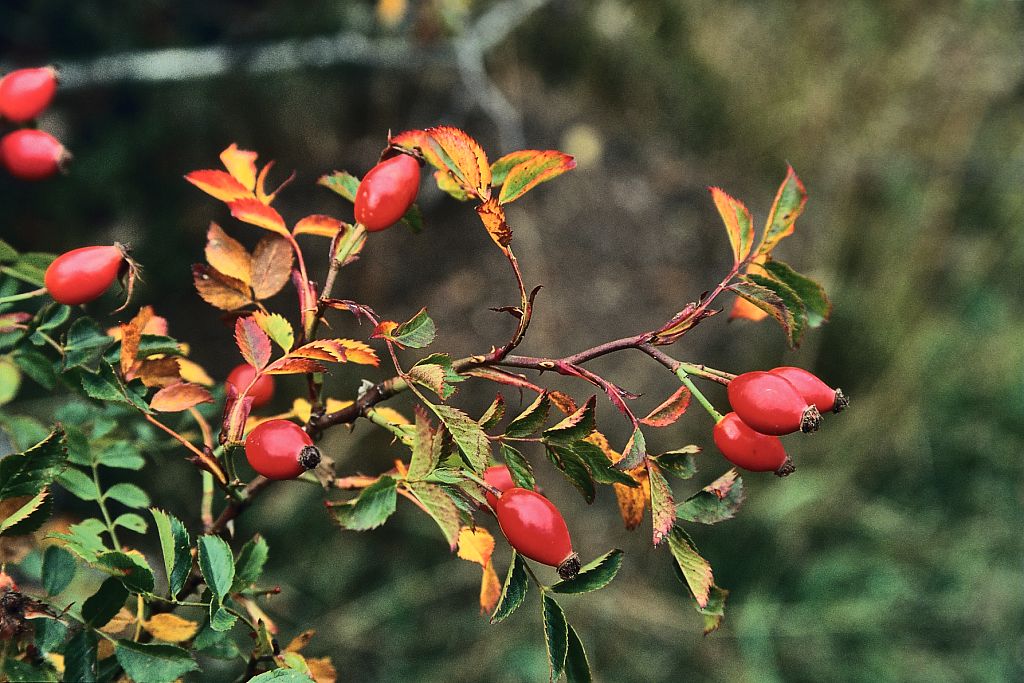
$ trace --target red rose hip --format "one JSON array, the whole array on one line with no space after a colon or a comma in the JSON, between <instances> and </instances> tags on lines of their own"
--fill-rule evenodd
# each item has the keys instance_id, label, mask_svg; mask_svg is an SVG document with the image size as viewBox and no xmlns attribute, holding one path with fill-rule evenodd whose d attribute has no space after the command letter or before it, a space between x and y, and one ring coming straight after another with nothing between
<instances>
[{"instance_id":1,"label":"red rose hip","mask_svg":"<svg viewBox=\"0 0 1024 683\"><path fill-rule=\"evenodd\" d=\"M496 512L500 528L512 547L524 556L547 565L557 567L559 575L564 579L572 579L580 570L579 556L573 551L568 530L562 515L552 502L537 492L526 489L514 487L502 493L497 502Z\"/></svg>"},{"instance_id":2,"label":"red rose hip","mask_svg":"<svg viewBox=\"0 0 1024 683\"><path fill-rule=\"evenodd\" d=\"M356 221L361 224L369 231L378 231L388 228L402 218L417 196L420 178L420 164L414 157L406 154L399 154L381 162L368 172L359 185L356 195L354 207Z\"/></svg>"},{"instance_id":3,"label":"red rose hip","mask_svg":"<svg viewBox=\"0 0 1024 683\"><path fill-rule=\"evenodd\" d=\"M742 374L731 380L728 386L728 397L731 406L740 419L753 429L764 434L779 436L797 431L810 432L818 428L821 417L817 408L807 402L790 382L784 378L767 372L757 371Z\"/></svg>"},{"instance_id":4,"label":"red rose hip","mask_svg":"<svg viewBox=\"0 0 1024 683\"><path fill-rule=\"evenodd\" d=\"M0 141L0 161L13 176L26 181L37 181L49 178L61 170L70 158L70 154L58 140L44 131L32 129L20 129L7 134Z\"/></svg>"},{"instance_id":5,"label":"red rose hip","mask_svg":"<svg viewBox=\"0 0 1024 683\"><path fill-rule=\"evenodd\" d=\"M483 475L483 480L489 485L502 493L510 489L515 487L511 474L507 466L503 465L498 465L487 468ZM485 494L486 499L492 510L497 509L498 499L493 493L486 491Z\"/></svg>"},{"instance_id":6,"label":"red rose hip","mask_svg":"<svg viewBox=\"0 0 1024 683\"><path fill-rule=\"evenodd\" d=\"M126 263L124 250L118 246L90 246L72 250L57 257L46 270L44 276L44 284L51 297L57 302L68 305L76 305L90 302L100 297L117 278Z\"/></svg>"},{"instance_id":7,"label":"red rose hip","mask_svg":"<svg viewBox=\"0 0 1024 683\"><path fill-rule=\"evenodd\" d=\"M795 468L786 454L779 438L757 432L742 421L735 412L729 412L713 428L713 437L715 444L729 462L745 470L758 472L773 471L779 476L785 476L793 472Z\"/></svg>"},{"instance_id":8,"label":"red rose hip","mask_svg":"<svg viewBox=\"0 0 1024 683\"><path fill-rule=\"evenodd\" d=\"M808 403L812 404L822 413L829 411L839 413L849 405L849 400L840 389L833 389L812 373L799 367L783 366L773 368L770 373L784 378L791 383Z\"/></svg>"},{"instance_id":9,"label":"red rose hip","mask_svg":"<svg viewBox=\"0 0 1024 683\"><path fill-rule=\"evenodd\" d=\"M245 451L248 462L256 472L270 479L280 480L296 478L307 470L315 468L320 463L321 455L308 434L295 423L281 419L274 419L260 424L249 433L245 441Z\"/></svg>"},{"instance_id":10,"label":"red rose hip","mask_svg":"<svg viewBox=\"0 0 1024 683\"><path fill-rule=\"evenodd\" d=\"M21 69L12 72L0 79L0 116L13 122L20 123L34 119L48 107L52 100L57 87L57 73L54 67L49 67Z\"/></svg>"},{"instance_id":11,"label":"red rose hip","mask_svg":"<svg viewBox=\"0 0 1024 683\"><path fill-rule=\"evenodd\" d=\"M255 368L245 362L235 367L229 374L225 383L232 386L238 395L249 388L248 394L252 399L251 408L259 408L269 403L273 398L275 387L273 376L264 374L250 387L256 372Z\"/></svg>"}]
</instances>

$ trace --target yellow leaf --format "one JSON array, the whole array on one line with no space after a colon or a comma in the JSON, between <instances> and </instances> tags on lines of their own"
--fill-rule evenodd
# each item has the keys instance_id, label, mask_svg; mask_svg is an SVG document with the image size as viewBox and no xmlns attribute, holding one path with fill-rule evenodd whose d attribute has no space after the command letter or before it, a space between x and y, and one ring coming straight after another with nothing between
<instances>
[{"instance_id":1,"label":"yellow leaf","mask_svg":"<svg viewBox=\"0 0 1024 683\"><path fill-rule=\"evenodd\" d=\"M252 299L248 285L237 278L230 277L205 264L194 264L192 268L194 286L202 299L213 306L222 310L234 311L252 303Z\"/></svg>"},{"instance_id":2,"label":"yellow leaf","mask_svg":"<svg viewBox=\"0 0 1024 683\"><path fill-rule=\"evenodd\" d=\"M717 209L726 227L736 264L742 261L750 254L753 246L754 232L751 216L745 205L732 197L719 188L711 186L710 191Z\"/></svg>"},{"instance_id":3,"label":"yellow leaf","mask_svg":"<svg viewBox=\"0 0 1024 683\"><path fill-rule=\"evenodd\" d=\"M506 221L504 208L493 197L480 205L476 209L481 221L492 239L502 250L506 250L512 239L512 230Z\"/></svg>"},{"instance_id":4,"label":"yellow leaf","mask_svg":"<svg viewBox=\"0 0 1024 683\"><path fill-rule=\"evenodd\" d=\"M180 643L190 639L198 632L199 624L171 613L154 614L148 621L143 621L143 626L155 639L171 643Z\"/></svg>"},{"instance_id":5,"label":"yellow leaf","mask_svg":"<svg viewBox=\"0 0 1024 683\"><path fill-rule=\"evenodd\" d=\"M98 630L111 635L120 634L135 622L135 614L122 607L114 617L109 622Z\"/></svg>"},{"instance_id":6,"label":"yellow leaf","mask_svg":"<svg viewBox=\"0 0 1024 683\"><path fill-rule=\"evenodd\" d=\"M390 423L394 425L406 425L411 424L410 420L393 408L384 406L382 407L376 407L374 410L377 415L383 417ZM329 410L328 412L333 412Z\"/></svg>"},{"instance_id":7,"label":"yellow leaf","mask_svg":"<svg viewBox=\"0 0 1024 683\"><path fill-rule=\"evenodd\" d=\"M489 561L483 568L479 600L482 614L492 614L501 595L502 585L493 567L493 563Z\"/></svg>"},{"instance_id":8,"label":"yellow leaf","mask_svg":"<svg viewBox=\"0 0 1024 683\"><path fill-rule=\"evenodd\" d=\"M44 654L44 658L52 665L57 672L59 676L63 676L65 671L64 656L61 654L49 652L49 653Z\"/></svg>"},{"instance_id":9,"label":"yellow leaf","mask_svg":"<svg viewBox=\"0 0 1024 683\"><path fill-rule=\"evenodd\" d=\"M255 161L257 157L257 152L239 150L236 143L232 144L220 153L220 159L230 175L251 193L254 191L256 183L256 168Z\"/></svg>"},{"instance_id":10,"label":"yellow leaf","mask_svg":"<svg viewBox=\"0 0 1024 683\"><path fill-rule=\"evenodd\" d=\"M491 534L483 527L473 528L467 526L460 529L458 540L458 556L465 560L477 563L485 568L489 563L495 546L495 542Z\"/></svg>"},{"instance_id":11,"label":"yellow leaf","mask_svg":"<svg viewBox=\"0 0 1024 683\"><path fill-rule=\"evenodd\" d=\"M319 658L309 658L305 660L310 674L316 683L336 683L337 677L337 673L335 668L329 657L323 657Z\"/></svg>"},{"instance_id":12,"label":"yellow leaf","mask_svg":"<svg viewBox=\"0 0 1024 683\"><path fill-rule=\"evenodd\" d=\"M285 652L300 652L303 648L307 646L316 632L314 629L308 629L294 637L284 649Z\"/></svg>"},{"instance_id":13,"label":"yellow leaf","mask_svg":"<svg viewBox=\"0 0 1024 683\"><path fill-rule=\"evenodd\" d=\"M648 475L645 467L641 466L628 472L632 477L641 483L640 487L633 488L620 484L612 484L616 496L621 516L627 529L632 530L638 527L644 519L644 512L650 498L650 484Z\"/></svg>"},{"instance_id":14,"label":"yellow leaf","mask_svg":"<svg viewBox=\"0 0 1024 683\"><path fill-rule=\"evenodd\" d=\"M293 235L307 234L320 236L329 238L333 238L341 230L344 225L342 221L329 216L317 214L308 216L298 221L293 229Z\"/></svg>"},{"instance_id":15,"label":"yellow leaf","mask_svg":"<svg viewBox=\"0 0 1024 683\"><path fill-rule=\"evenodd\" d=\"M212 386L215 382L201 366L193 361L183 358L177 358L181 380L193 383L208 386Z\"/></svg>"},{"instance_id":16,"label":"yellow leaf","mask_svg":"<svg viewBox=\"0 0 1024 683\"><path fill-rule=\"evenodd\" d=\"M215 223L211 223L207 235L207 243L205 249L205 256L209 264L220 272L250 285L252 281L252 274L251 257L249 253L241 243L227 235L221 227Z\"/></svg>"},{"instance_id":17,"label":"yellow leaf","mask_svg":"<svg viewBox=\"0 0 1024 683\"><path fill-rule=\"evenodd\" d=\"M276 210L254 198L238 199L228 204L232 215L239 220L285 236L290 236L283 218Z\"/></svg>"},{"instance_id":18,"label":"yellow leaf","mask_svg":"<svg viewBox=\"0 0 1024 683\"><path fill-rule=\"evenodd\" d=\"M218 170L197 170L186 175L185 179L203 191L217 199L226 203L253 196L251 192L228 173Z\"/></svg>"},{"instance_id":19,"label":"yellow leaf","mask_svg":"<svg viewBox=\"0 0 1024 683\"><path fill-rule=\"evenodd\" d=\"M379 21L388 28L393 28L399 24L404 17L407 11L407 0L378 0L376 12Z\"/></svg>"}]
</instances>

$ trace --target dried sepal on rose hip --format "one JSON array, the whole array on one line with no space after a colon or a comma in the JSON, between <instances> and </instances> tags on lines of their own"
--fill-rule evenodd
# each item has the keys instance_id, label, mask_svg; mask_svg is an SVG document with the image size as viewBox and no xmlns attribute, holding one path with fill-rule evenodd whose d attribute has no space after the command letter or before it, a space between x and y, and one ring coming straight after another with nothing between
<instances>
[{"instance_id":1,"label":"dried sepal on rose hip","mask_svg":"<svg viewBox=\"0 0 1024 683\"><path fill-rule=\"evenodd\" d=\"M295 423L282 419L273 419L258 425L249 433L245 440L245 453L250 466L262 476L277 480L294 479L306 471L316 468L321 459L321 454L309 435Z\"/></svg>"},{"instance_id":2,"label":"dried sepal on rose hip","mask_svg":"<svg viewBox=\"0 0 1024 683\"><path fill-rule=\"evenodd\" d=\"M833 389L811 372L801 368L789 366L783 366L770 369L770 373L784 378L792 384L807 402L814 405L822 413L831 411L837 414L849 406L849 400L839 388Z\"/></svg>"},{"instance_id":3,"label":"dried sepal on rose hip","mask_svg":"<svg viewBox=\"0 0 1024 683\"><path fill-rule=\"evenodd\" d=\"M21 69L10 72L0 79L0 117L16 123L22 123L37 118L50 104L56 91L58 83L57 70L51 66Z\"/></svg>"},{"instance_id":4,"label":"dried sepal on rose hip","mask_svg":"<svg viewBox=\"0 0 1024 683\"><path fill-rule=\"evenodd\" d=\"M28 181L42 181L65 169L72 156L58 139L44 131L33 129L21 129L9 133L0 138L0 162L13 177Z\"/></svg>"},{"instance_id":5,"label":"dried sepal on rose hip","mask_svg":"<svg viewBox=\"0 0 1024 683\"><path fill-rule=\"evenodd\" d=\"M256 368L246 363L242 363L235 367L226 378L225 384L233 388L235 395L240 394L249 387L248 396L252 397L251 409L256 409L268 404L274 396L275 386L273 375L263 374L253 384L253 379L256 373Z\"/></svg>"},{"instance_id":6,"label":"dried sepal on rose hip","mask_svg":"<svg viewBox=\"0 0 1024 683\"><path fill-rule=\"evenodd\" d=\"M795 471L795 467L785 451L781 441L778 437L757 432L741 420L735 412L730 412L717 422L713 430L713 439L717 447L728 461L745 470L757 472L774 472L780 477L788 475Z\"/></svg>"},{"instance_id":7,"label":"dried sepal on rose hip","mask_svg":"<svg viewBox=\"0 0 1024 683\"><path fill-rule=\"evenodd\" d=\"M399 221L416 199L420 181L420 161L407 153L400 153L382 161L369 171L359 184L354 203L355 220L369 231L378 231L386 229Z\"/></svg>"},{"instance_id":8,"label":"dried sepal on rose hip","mask_svg":"<svg viewBox=\"0 0 1024 683\"><path fill-rule=\"evenodd\" d=\"M798 390L785 378L761 370L742 374L731 380L728 386L728 398L732 408L742 421L755 430L763 434L778 436L800 431L807 433L817 430L820 424L821 416L817 408L802 397Z\"/></svg>"},{"instance_id":9,"label":"dried sepal on rose hip","mask_svg":"<svg viewBox=\"0 0 1024 683\"><path fill-rule=\"evenodd\" d=\"M138 275L138 265L130 258L127 247L116 243L112 245L102 245L82 247L61 254L48 266L44 274L44 284L51 297L60 304L73 305L88 303L98 298L120 277L125 278L126 301L118 311L126 306Z\"/></svg>"},{"instance_id":10,"label":"dried sepal on rose hip","mask_svg":"<svg viewBox=\"0 0 1024 683\"><path fill-rule=\"evenodd\" d=\"M514 487L503 492L497 500L496 513L500 528L512 547L525 557L550 566L556 567L560 577L567 580L577 576L581 566L579 556L573 550L567 526L561 513L551 501L535 491Z\"/></svg>"}]
</instances>

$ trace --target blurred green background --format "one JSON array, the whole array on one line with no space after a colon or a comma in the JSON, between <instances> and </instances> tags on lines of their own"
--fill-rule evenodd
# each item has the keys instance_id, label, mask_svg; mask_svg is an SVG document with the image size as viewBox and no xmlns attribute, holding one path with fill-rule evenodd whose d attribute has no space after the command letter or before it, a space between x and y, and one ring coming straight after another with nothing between
<instances>
[{"instance_id":1,"label":"blurred green background","mask_svg":"<svg viewBox=\"0 0 1024 683\"><path fill-rule=\"evenodd\" d=\"M736 372L788 363L812 369L852 397L852 407L813 436L786 440L799 468L791 478L746 476L748 500L738 519L693 531L720 584L732 591L723 628L705 639L690 600L672 575L667 551L649 548L649 528L625 532L609 489L589 509L536 452L531 454L547 492L566 512L578 548L586 558L619 546L628 553L616 583L598 594L562 601L601 681L1010 681L1024 679L1024 467L1024 298L1024 3L998 0L837 2L444 0L418 2L130 2L0 3L0 61L4 68L53 62L65 66L66 86L40 124L58 135L77 157L69 175L35 186L0 177L0 236L22 250L58 250L116 239L133 243L146 270L142 292L218 378L238 361L228 327L194 294L187 266L201 257L207 223L215 219L250 246L258 235L181 179L191 169L215 167L218 153L232 141L277 161L278 179L294 168L298 177L276 206L291 220L316 211L351 219L351 208L313 181L333 168L365 173L392 131L443 123L463 127L482 142L492 158L514 149L556 147L577 155L579 168L516 203L509 214L527 283L545 285L524 354L562 355L654 325L712 286L729 265L726 238L704 187L714 184L743 199L762 223L789 161L811 194L807 210L776 254L826 284L836 306L832 321L791 353L774 325L708 320L672 352ZM263 498L237 525L240 537L258 530L271 542L270 579L285 589L268 603L285 641L304 627L319 631L306 653L331 656L343 681L510 681L543 679L546 667L536 594L507 623L492 627L477 615L478 567L451 557L431 521L404 508L381 530L358 535L333 529L310 487L284 483ZM423 184L426 230L417 236L398 228L376 235L335 291L401 321L426 304L441 331L434 347L458 355L486 349L509 334L509 320L486 309L515 302L515 284L472 212ZM655 406L674 389L675 379L640 354L617 354L592 367L643 396L636 410ZM167 452L145 471L156 501L195 525L199 477ZM401 453L364 424L325 441L342 472L379 472ZM696 443L709 447L698 480L675 484L681 498L726 470L710 443L710 421L696 408L673 428L649 431L652 451ZM50 415L54 402L28 387L6 411ZM492 386L465 384L456 403L478 413L493 397ZM602 410L603 429L621 446L628 434L611 409ZM361 375L340 372L331 393L351 397ZM370 331L338 318L338 334L365 337ZM588 387L555 379L552 384L585 399Z\"/></svg>"}]
</instances>

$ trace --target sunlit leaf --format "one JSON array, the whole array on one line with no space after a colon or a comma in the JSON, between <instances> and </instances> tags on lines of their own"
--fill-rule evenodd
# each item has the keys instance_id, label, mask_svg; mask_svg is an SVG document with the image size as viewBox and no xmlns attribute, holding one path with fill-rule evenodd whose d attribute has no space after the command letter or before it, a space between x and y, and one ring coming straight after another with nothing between
<instances>
[{"instance_id":1,"label":"sunlit leaf","mask_svg":"<svg viewBox=\"0 0 1024 683\"><path fill-rule=\"evenodd\" d=\"M171 613L159 613L154 615L147 620L142 622L142 626L157 640L173 643L180 643L191 639L198 631L200 624Z\"/></svg>"},{"instance_id":2,"label":"sunlit leaf","mask_svg":"<svg viewBox=\"0 0 1024 683\"><path fill-rule=\"evenodd\" d=\"M640 421L644 424L655 427L666 427L675 423L686 411L690 403L691 397L689 389L682 384L672 395Z\"/></svg>"},{"instance_id":3,"label":"sunlit leaf","mask_svg":"<svg viewBox=\"0 0 1024 683\"><path fill-rule=\"evenodd\" d=\"M53 499L49 488L44 488L34 496L22 496L6 499L0 502L0 536L21 536L33 533L41 527L50 517L53 511Z\"/></svg>"},{"instance_id":4,"label":"sunlit leaf","mask_svg":"<svg viewBox=\"0 0 1024 683\"><path fill-rule=\"evenodd\" d=\"M458 538L458 556L462 559L476 563L483 567L489 563L495 547L494 537L485 529L481 527L473 528L469 526L460 528Z\"/></svg>"},{"instance_id":5,"label":"sunlit leaf","mask_svg":"<svg viewBox=\"0 0 1024 683\"><path fill-rule=\"evenodd\" d=\"M252 262L252 287L253 293L258 300L266 299L278 293L287 283L291 275L294 253L288 241L275 235L266 235L258 241L253 253Z\"/></svg>"},{"instance_id":6,"label":"sunlit leaf","mask_svg":"<svg viewBox=\"0 0 1024 683\"><path fill-rule=\"evenodd\" d=\"M262 370L269 362L271 355L271 340L252 317L246 317L237 319L235 327L235 339L242 356L247 363L258 370Z\"/></svg>"},{"instance_id":7,"label":"sunlit leaf","mask_svg":"<svg viewBox=\"0 0 1024 683\"><path fill-rule=\"evenodd\" d=\"M294 332L289 322L280 313L265 313L261 311L255 311L252 316L263 331L286 353L290 351L294 343Z\"/></svg>"},{"instance_id":8,"label":"sunlit leaf","mask_svg":"<svg viewBox=\"0 0 1024 683\"><path fill-rule=\"evenodd\" d=\"M219 272L251 285L252 275L250 254L241 243L227 235L220 226L215 223L211 223L207 235L207 243L205 249L205 255L208 263Z\"/></svg>"},{"instance_id":9,"label":"sunlit leaf","mask_svg":"<svg viewBox=\"0 0 1024 683\"><path fill-rule=\"evenodd\" d=\"M536 151L530 156L522 160L508 171L501 188L499 202L503 204L514 201L540 183L548 181L575 167L575 160L571 156L556 150Z\"/></svg>"},{"instance_id":10,"label":"sunlit leaf","mask_svg":"<svg viewBox=\"0 0 1024 683\"><path fill-rule=\"evenodd\" d=\"M733 198L717 187L710 187L710 191L717 209L725 225L728 234L734 257L736 263L743 261L750 253L753 246L754 231L750 214L746 207L740 202Z\"/></svg>"},{"instance_id":11,"label":"sunlit leaf","mask_svg":"<svg viewBox=\"0 0 1024 683\"><path fill-rule=\"evenodd\" d=\"M807 200L807 193L802 183L795 173L791 166L787 166L787 174L779 188L768 216L764 234L758 251L762 254L767 254L785 237L793 233L796 220L803 211Z\"/></svg>"},{"instance_id":12,"label":"sunlit leaf","mask_svg":"<svg viewBox=\"0 0 1024 683\"><path fill-rule=\"evenodd\" d=\"M231 311L240 309L252 303L252 297L248 286L242 281L228 276L205 264L193 264L192 271L194 286L202 299L211 305L222 310Z\"/></svg>"},{"instance_id":13,"label":"sunlit leaf","mask_svg":"<svg viewBox=\"0 0 1024 683\"><path fill-rule=\"evenodd\" d=\"M497 199L491 198L477 207L476 210L480 219L492 240L502 249L507 249L512 239L512 230L507 222L504 209Z\"/></svg>"},{"instance_id":14,"label":"sunlit leaf","mask_svg":"<svg viewBox=\"0 0 1024 683\"><path fill-rule=\"evenodd\" d=\"M232 215L239 220L285 236L290 235L285 224L284 220L278 212L267 204L262 203L257 199L246 199L234 200L228 204Z\"/></svg>"},{"instance_id":15,"label":"sunlit leaf","mask_svg":"<svg viewBox=\"0 0 1024 683\"><path fill-rule=\"evenodd\" d=\"M401 347L414 348L422 348L430 344L436 336L436 328L434 322L427 313L424 307L416 315L406 322L399 324L389 321L382 322L375 330L372 337L387 339Z\"/></svg>"},{"instance_id":16,"label":"sunlit leaf","mask_svg":"<svg viewBox=\"0 0 1024 683\"><path fill-rule=\"evenodd\" d=\"M679 569L698 605L703 609L708 606L713 579L711 566L698 552L689 536L678 526L674 526L668 536L670 550Z\"/></svg>"},{"instance_id":17,"label":"sunlit leaf","mask_svg":"<svg viewBox=\"0 0 1024 683\"><path fill-rule=\"evenodd\" d=\"M159 412L181 412L202 403L212 403L214 399L207 389L195 384L181 382L163 388L156 392L150 402L150 407Z\"/></svg>"},{"instance_id":18,"label":"sunlit leaf","mask_svg":"<svg viewBox=\"0 0 1024 683\"><path fill-rule=\"evenodd\" d=\"M257 172L255 161L257 157L257 152L241 150L233 143L220 153L220 159L230 175L251 193L255 190Z\"/></svg>"},{"instance_id":19,"label":"sunlit leaf","mask_svg":"<svg viewBox=\"0 0 1024 683\"><path fill-rule=\"evenodd\" d=\"M331 174L322 176L317 180L317 184L324 186L351 202L354 202L360 181L358 178L347 172L341 171L336 171Z\"/></svg>"},{"instance_id":20,"label":"sunlit leaf","mask_svg":"<svg viewBox=\"0 0 1024 683\"><path fill-rule=\"evenodd\" d=\"M216 170L198 170L189 173L185 176L186 180L208 194L221 201L228 203L250 197L253 193L227 172Z\"/></svg>"},{"instance_id":21,"label":"sunlit leaf","mask_svg":"<svg viewBox=\"0 0 1024 683\"><path fill-rule=\"evenodd\" d=\"M296 235L306 234L332 238L343 228L344 222L330 216L319 214L315 214L300 219L293 228L293 234Z\"/></svg>"}]
</instances>

